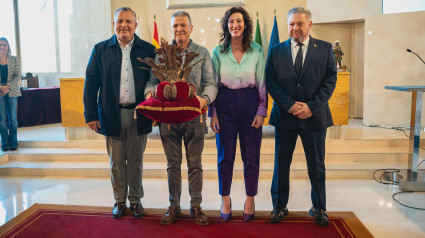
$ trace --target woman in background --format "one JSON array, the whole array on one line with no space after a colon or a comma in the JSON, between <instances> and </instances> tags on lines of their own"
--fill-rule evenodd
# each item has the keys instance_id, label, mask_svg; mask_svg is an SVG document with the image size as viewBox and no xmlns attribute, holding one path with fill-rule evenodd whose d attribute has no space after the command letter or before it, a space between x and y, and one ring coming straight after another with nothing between
<instances>
[{"instance_id":1,"label":"woman in background","mask_svg":"<svg viewBox=\"0 0 425 238\"><path fill-rule=\"evenodd\" d=\"M21 94L19 87L19 82L21 79L21 69L17 56L11 56L11 50L7 39L3 37L0 37L0 77L1 81L0 100L0 129L2 149L3 151L14 150L18 149L17 134L18 123L17 118L17 102L18 98Z\"/></svg>"},{"instance_id":2,"label":"woman in background","mask_svg":"<svg viewBox=\"0 0 425 238\"><path fill-rule=\"evenodd\" d=\"M243 215L246 222L254 218L255 210L254 196L257 194L258 186L260 151L262 135L262 125L267 114L267 95L264 77L265 63L262 47L252 41L253 24L249 15L243 7L234 7L226 11L221 21L222 32L219 46L214 49L212 58L218 89L217 101L210 105L211 125L212 130L216 132L216 141L218 153L218 166L219 192L222 197L221 216L226 221L231 218L231 203L230 194L238 133L239 134L242 162L243 160L246 197Z\"/></svg>"}]
</instances>

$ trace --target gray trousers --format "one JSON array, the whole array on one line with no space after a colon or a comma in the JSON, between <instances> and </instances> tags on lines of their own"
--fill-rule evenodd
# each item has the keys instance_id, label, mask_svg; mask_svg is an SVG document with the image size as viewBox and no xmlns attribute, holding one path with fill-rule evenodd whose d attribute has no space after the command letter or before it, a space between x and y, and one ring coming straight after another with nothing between
<instances>
[{"instance_id":1,"label":"gray trousers","mask_svg":"<svg viewBox=\"0 0 425 238\"><path fill-rule=\"evenodd\" d=\"M137 136L137 123L133 116L134 109L120 109L121 113L121 137L106 137L107 151L110 159L111 179L113 190L115 200L119 202L125 202L128 194L128 199L132 204L140 202L140 200L144 195L142 183L143 159L143 153L145 149L147 140L147 135Z\"/></svg>"},{"instance_id":2,"label":"gray trousers","mask_svg":"<svg viewBox=\"0 0 425 238\"><path fill-rule=\"evenodd\" d=\"M167 160L167 169L170 205L176 206L180 206L181 188L181 175L182 153L182 140L185 146L188 171L189 192L191 199L191 207L198 206L201 204L202 200L203 173L201 161L202 161L202 153L204 145L205 129L205 121L201 123L199 116L191 121L178 124L167 124L161 123L159 126L161 139Z\"/></svg>"}]
</instances>

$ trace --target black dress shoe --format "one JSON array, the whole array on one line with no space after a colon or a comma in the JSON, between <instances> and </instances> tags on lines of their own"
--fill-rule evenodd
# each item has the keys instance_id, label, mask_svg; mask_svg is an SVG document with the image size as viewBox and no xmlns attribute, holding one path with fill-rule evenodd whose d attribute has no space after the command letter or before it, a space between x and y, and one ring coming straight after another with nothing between
<instances>
[{"instance_id":1,"label":"black dress shoe","mask_svg":"<svg viewBox=\"0 0 425 238\"><path fill-rule=\"evenodd\" d=\"M313 216L317 224L321 226L328 226L329 224L329 219L324 209L318 209L314 207L312 207L309 212L310 215Z\"/></svg>"},{"instance_id":2,"label":"black dress shoe","mask_svg":"<svg viewBox=\"0 0 425 238\"><path fill-rule=\"evenodd\" d=\"M114 218L120 218L125 215L126 211L126 203L124 202L116 202L113 209L112 214Z\"/></svg>"},{"instance_id":3,"label":"black dress shoe","mask_svg":"<svg viewBox=\"0 0 425 238\"><path fill-rule=\"evenodd\" d=\"M10 150L10 148L2 148L4 147L0 148L3 149L1 150L5 152Z\"/></svg>"},{"instance_id":4,"label":"black dress shoe","mask_svg":"<svg viewBox=\"0 0 425 238\"><path fill-rule=\"evenodd\" d=\"M287 208L286 207L282 209L278 208L274 208L272 212L271 211L270 219L271 223L278 223L289 213Z\"/></svg>"},{"instance_id":5,"label":"black dress shoe","mask_svg":"<svg viewBox=\"0 0 425 238\"><path fill-rule=\"evenodd\" d=\"M144 216L144 208L143 208L141 203L140 202L135 204L130 204L130 208L133 213L133 217L138 218L140 218Z\"/></svg>"},{"instance_id":6,"label":"black dress shoe","mask_svg":"<svg viewBox=\"0 0 425 238\"><path fill-rule=\"evenodd\" d=\"M15 147L17 148L12 148L9 150L14 151L18 149L19 148Z\"/></svg>"}]
</instances>

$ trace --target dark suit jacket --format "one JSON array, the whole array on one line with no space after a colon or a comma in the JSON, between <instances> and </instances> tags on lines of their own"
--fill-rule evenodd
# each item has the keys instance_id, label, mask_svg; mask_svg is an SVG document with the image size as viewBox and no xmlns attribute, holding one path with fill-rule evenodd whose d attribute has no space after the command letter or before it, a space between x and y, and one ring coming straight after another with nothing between
<instances>
[{"instance_id":1,"label":"dark suit jacket","mask_svg":"<svg viewBox=\"0 0 425 238\"><path fill-rule=\"evenodd\" d=\"M336 65L333 56L333 48L330 43L310 37L310 40L299 81L297 81L296 71L293 65L291 50L291 41L290 39L275 46L271 49L266 68L266 86L269 93L274 101L269 123L280 129L294 130L299 128L313 130L323 129L333 125L332 117L329 109L328 102L335 88L337 77ZM305 102L313 113L312 117L303 120L291 115L288 111L296 101Z\"/></svg>"},{"instance_id":2,"label":"dark suit jacket","mask_svg":"<svg viewBox=\"0 0 425 238\"><path fill-rule=\"evenodd\" d=\"M98 120L100 121L101 128L98 133L108 136L120 136L121 123L120 116L119 100L120 96L120 86L122 54L118 41L115 35L108 40L96 44L92 52L87 68L84 89L84 104L85 110L84 114L86 123ZM138 104L144 101L144 89L146 84L150 78L150 71L138 68L141 67L151 68L137 60L138 56L143 59L147 57L154 58L155 56L154 52L155 48L152 44L142 40L135 34L134 43L130 55L130 59L132 64L134 79L136 102ZM139 135L144 134L149 134L152 130L152 121L139 113L138 112L137 122Z\"/></svg>"}]
</instances>

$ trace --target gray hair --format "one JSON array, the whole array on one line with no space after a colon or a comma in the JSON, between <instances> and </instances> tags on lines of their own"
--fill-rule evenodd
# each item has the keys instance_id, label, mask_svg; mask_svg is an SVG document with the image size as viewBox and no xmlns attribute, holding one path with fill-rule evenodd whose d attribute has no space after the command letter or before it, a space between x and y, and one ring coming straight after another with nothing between
<instances>
[{"instance_id":1,"label":"gray hair","mask_svg":"<svg viewBox=\"0 0 425 238\"><path fill-rule=\"evenodd\" d=\"M7 55L8 57L11 53L10 45L7 39L8 38L2 37L0 37L0 41L5 41L8 47Z\"/></svg>"},{"instance_id":2,"label":"gray hair","mask_svg":"<svg viewBox=\"0 0 425 238\"><path fill-rule=\"evenodd\" d=\"M174 18L180 16L187 17L189 20L189 24L192 25L192 23L189 13L185 11L176 11L178 12L174 12L171 17L172 18Z\"/></svg>"},{"instance_id":3,"label":"gray hair","mask_svg":"<svg viewBox=\"0 0 425 238\"><path fill-rule=\"evenodd\" d=\"M121 7L117 9L114 14L114 22L116 22L119 12L132 12L136 21L137 21L137 17L136 12L129 7Z\"/></svg>"},{"instance_id":4,"label":"gray hair","mask_svg":"<svg viewBox=\"0 0 425 238\"><path fill-rule=\"evenodd\" d=\"M302 7L295 7L289 10L287 15L287 19L289 19L290 16L294 14L304 14L307 20L307 21L311 20L312 15L310 11L309 10Z\"/></svg>"}]
</instances>

